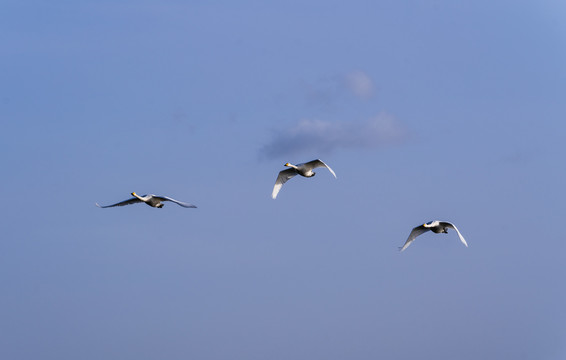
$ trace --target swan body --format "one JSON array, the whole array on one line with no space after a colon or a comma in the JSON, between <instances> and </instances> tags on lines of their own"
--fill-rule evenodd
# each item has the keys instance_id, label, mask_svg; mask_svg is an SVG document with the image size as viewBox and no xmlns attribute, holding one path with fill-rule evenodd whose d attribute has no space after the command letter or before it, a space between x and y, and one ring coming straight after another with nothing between
<instances>
[{"instance_id":1,"label":"swan body","mask_svg":"<svg viewBox=\"0 0 566 360\"><path fill-rule=\"evenodd\" d=\"M322 161L320 159L316 159L305 163L295 165L288 163L284 164L290 169L283 170L280 172L276 180L272 193L272 198L276 199L277 195L281 189L284 183L296 175L300 175L304 177L312 177L317 174L312 170L319 167L324 167L328 169L336 179L336 173L327 165Z\"/></svg>"},{"instance_id":2,"label":"swan body","mask_svg":"<svg viewBox=\"0 0 566 360\"><path fill-rule=\"evenodd\" d=\"M457 233L460 240L467 248L468 246L464 238L459 231L455 225L449 222L436 220L438 221L432 221L416 227L412 229L412 230L404 245L400 247L400 251L404 251L418 236L430 230L435 233L447 233L448 228L454 229Z\"/></svg>"},{"instance_id":3,"label":"swan body","mask_svg":"<svg viewBox=\"0 0 566 360\"><path fill-rule=\"evenodd\" d=\"M142 202L152 207L161 208L164 206L163 201L169 201L175 203L183 207L188 208L196 208L196 206L188 203L183 202L164 196L158 196L153 194L149 194L141 196L132 191L131 195L135 197L130 199L110 205L102 206L97 203L96 202L96 206L103 208L128 205Z\"/></svg>"}]
</instances>

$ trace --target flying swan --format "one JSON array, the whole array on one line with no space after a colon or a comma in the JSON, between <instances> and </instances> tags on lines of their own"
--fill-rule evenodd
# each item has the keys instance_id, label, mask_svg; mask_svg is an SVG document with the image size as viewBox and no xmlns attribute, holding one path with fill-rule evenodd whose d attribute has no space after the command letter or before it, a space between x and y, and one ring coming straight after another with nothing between
<instances>
[{"instance_id":1,"label":"flying swan","mask_svg":"<svg viewBox=\"0 0 566 360\"><path fill-rule=\"evenodd\" d=\"M467 247L468 246L464 238L458 230L455 225L449 222L443 221L432 221L413 228L408 238L403 246L398 249L403 252L418 236L430 230L436 233L447 233L447 229L450 228L454 229L457 233L461 242Z\"/></svg>"},{"instance_id":2,"label":"flying swan","mask_svg":"<svg viewBox=\"0 0 566 360\"><path fill-rule=\"evenodd\" d=\"M272 198L276 199L277 195L281 189L284 183L296 175L300 175L304 177L313 177L316 173L311 170L320 167L324 167L328 169L334 176L336 179L336 175L334 171L322 161L320 159L316 159L308 162L296 165L291 164L287 162L284 166L290 167L289 169L283 170L278 175L272 194Z\"/></svg>"},{"instance_id":3,"label":"flying swan","mask_svg":"<svg viewBox=\"0 0 566 360\"><path fill-rule=\"evenodd\" d=\"M182 202L165 196L158 196L153 194L149 194L142 196L140 196L134 192L130 194L135 197L115 204L104 206L102 206L97 203L96 202L96 206L103 208L128 205L143 202L152 207L161 208L164 206L163 201L170 201L175 203L183 207L188 208L196 208L196 206L191 204Z\"/></svg>"}]
</instances>

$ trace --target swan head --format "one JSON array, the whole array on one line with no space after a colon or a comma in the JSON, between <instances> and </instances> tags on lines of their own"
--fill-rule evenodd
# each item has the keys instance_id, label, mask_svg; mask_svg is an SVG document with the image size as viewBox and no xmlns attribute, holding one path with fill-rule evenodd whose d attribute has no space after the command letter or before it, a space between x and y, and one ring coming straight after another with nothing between
<instances>
[{"instance_id":1,"label":"swan head","mask_svg":"<svg viewBox=\"0 0 566 360\"><path fill-rule=\"evenodd\" d=\"M284 166L289 167L291 167L291 164L287 162L287 163L284 164Z\"/></svg>"},{"instance_id":2,"label":"swan head","mask_svg":"<svg viewBox=\"0 0 566 360\"><path fill-rule=\"evenodd\" d=\"M131 194L132 196L136 196L138 195L134 192L132 192Z\"/></svg>"}]
</instances>

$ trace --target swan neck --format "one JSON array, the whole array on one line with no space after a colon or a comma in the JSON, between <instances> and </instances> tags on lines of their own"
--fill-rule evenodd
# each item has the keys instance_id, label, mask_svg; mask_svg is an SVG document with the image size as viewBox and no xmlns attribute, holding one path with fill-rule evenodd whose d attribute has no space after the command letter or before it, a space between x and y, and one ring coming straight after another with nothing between
<instances>
[{"instance_id":1,"label":"swan neck","mask_svg":"<svg viewBox=\"0 0 566 360\"><path fill-rule=\"evenodd\" d=\"M138 199L142 201L144 201L146 200L134 192L131 194Z\"/></svg>"}]
</instances>

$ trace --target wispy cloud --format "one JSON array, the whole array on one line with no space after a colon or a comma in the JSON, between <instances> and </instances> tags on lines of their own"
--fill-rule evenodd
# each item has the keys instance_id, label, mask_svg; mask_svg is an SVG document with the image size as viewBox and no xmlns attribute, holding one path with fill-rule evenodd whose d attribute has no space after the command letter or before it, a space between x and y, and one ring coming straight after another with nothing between
<instances>
[{"instance_id":1,"label":"wispy cloud","mask_svg":"<svg viewBox=\"0 0 566 360\"><path fill-rule=\"evenodd\" d=\"M398 142L406 138L406 132L402 125L393 117L384 113L382 113L365 121L335 122L305 119L301 121L291 128L275 134L271 142L264 146L261 150L261 156L271 158L294 155L315 155L326 154L338 149L373 148Z\"/></svg>"},{"instance_id":2,"label":"wispy cloud","mask_svg":"<svg viewBox=\"0 0 566 360\"><path fill-rule=\"evenodd\" d=\"M355 71L348 74L344 77L344 83L348 89L354 93L358 97L363 99L367 99L373 96L374 92L374 85L372 80L365 72L359 71Z\"/></svg>"},{"instance_id":3,"label":"wispy cloud","mask_svg":"<svg viewBox=\"0 0 566 360\"><path fill-rule=\"evenodd\" d=\"M327 107L332 106L342 101L346 101L350 95L354 95L357 99L367 100L372 98L376 92L374 82L368 74L362 71L351 71L351 72L335 76L320 78L313 82L302 83L303 89L306 93L307 104L312 106Z\"/></svg>"}]
</instances>

